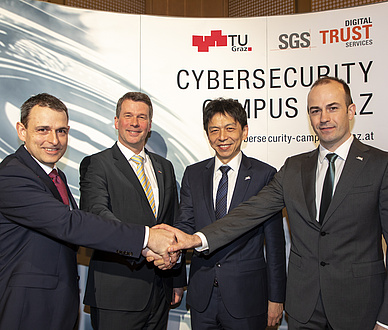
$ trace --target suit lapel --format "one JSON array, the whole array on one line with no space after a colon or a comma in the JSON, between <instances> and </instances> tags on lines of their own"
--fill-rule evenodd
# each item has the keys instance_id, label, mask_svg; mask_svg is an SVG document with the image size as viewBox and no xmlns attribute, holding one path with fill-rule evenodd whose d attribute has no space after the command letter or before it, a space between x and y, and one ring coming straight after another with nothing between
<instances>
[{"instance_id":1,"label":"suit lapel","mask_svg":"<svg viewBox=\"0 0 388 330\"><path fill-rule=\"evenodd\" d=\"M368 147L357 140L355 138L351 146L339 180L336 187L331 204L330 204L324 220L324 224L328 221L335 210L337 209L354 185L354 183L360 175L362 170L369 160Z\"/></svg>"},{"instance_id":2,"label":"suit lapel","mask_svg":"<svg viewBox=\"0 0 388 330\"><path fill-rule=\"evenodd\" d=\"M304 198L306 205L306 207L309 213L309 219L315 226L319 226L316 220L316 195L315 190L316 174L316 170L318 159L319 150L318 148L306 155L306 158L303 162L301 166L302 184L304 194Z\"/></svg>"},{"instance_id":3,"label":"suit lapel","mask_svg":"<svg viewBox=\"0 0 388 330\"><path fill-rule=\"evenodd\" d=\"M248 188L252 180L254 180L253 175L251 168L251 163L248 157L242 154L242 158L234 190L229 210L233 209L246 199L245 195Z\"/></svg>"},{"instance_id":4,"label":"suit lapel","mask_svg":"<svg viewBox=\"0 0 388 330\"><path fill-rule=\"evenodd\" d=\"M65 183L69 199L70 204L73 210L74 209L78 209L78 206L73 196L67 183L67 180L65 174L59 168L58 171L60 177L64 183Z\"/></svg>"},{"instance_id":5,"label":"suit lapel","mask_svg":"<svg viewBox=\"0 0 388 330\"><path fill-rule=\"evenodd\" d=\"M206 165L204 170L202 174L202 178L203 196L210 218L211 222L212 222L216 221L215 214L213 199L213 178L215 162L215 158L213 156Z\"/></svg>"},{"instance_id":6,"label":"suit lapel","mask_svg":"<svg viewBox=\"0 0 388 330\"><path fill-rule=\"evenodd\" d=\"M144 192L143 188L138 179L136 174L133 170L127 159L125 157L121 152L116 143L112 148L112 155L114 160L114 164L126 178L128 181L142 198L143 198L148 202L147 198Z\"/></svg>"},{"instance_id":7,"label":"suit lapel","mask_svg":"<svg viewBox=\"0 0 388 330\"><path fill-rule=\"evenodd\" d=\"M63 202L58 190L55 185L47 174L37 162L32 157L28 151L27 151L23 145L19 147L19 148L15 153L20 160L35 173L40 180L44 183L51 192L55 198L59 200L61 202Z\"/></svg>"}]
</instances>

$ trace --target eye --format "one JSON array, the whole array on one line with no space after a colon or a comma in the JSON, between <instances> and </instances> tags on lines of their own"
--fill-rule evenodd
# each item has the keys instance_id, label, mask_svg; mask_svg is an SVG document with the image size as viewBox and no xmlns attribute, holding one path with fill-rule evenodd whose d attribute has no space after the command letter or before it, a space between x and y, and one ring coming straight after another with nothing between
<instances>
[{"instance_id":1,"label":"eye","mask_svg":"<svg viewBox=\"0 0 388 330\"><path fill-rule=\"evenodd\" d=\"M68 134L68 130L66 129L60 129L56 131L60 134L67 135Z\"/></svg>"},{"instance_id":2,"label":"eye","mask_svg":"<svg viewBox=\"0 0 388 330\"><path fill-rule=\"evenodd\" d=\"M311 110L310 108L310 115L314 115L318 114L321 110L316 108L312 108Z\"/></svg>"}]
</instances>

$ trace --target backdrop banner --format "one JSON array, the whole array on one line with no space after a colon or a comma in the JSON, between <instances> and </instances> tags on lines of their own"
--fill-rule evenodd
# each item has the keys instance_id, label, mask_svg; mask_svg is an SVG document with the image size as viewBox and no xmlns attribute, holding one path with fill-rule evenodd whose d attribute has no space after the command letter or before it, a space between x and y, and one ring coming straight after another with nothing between
<instances>
[{"instance_id":1,"label":"backdrop banner","mask_svg":"<svg viewBox=\"0 0 388 330\"><path fill-rule=\"evenodd\" d=\"M20 116L20 105L33 94L47 92L60 98L69 107L71 128L68 150L58 166L66 172L72 192L78 199L79 163L86 156L112 146L117 137L114 127L115 106L118 99L128 91L143 91L151 97L154 107L152 131L147 148L173 161L179 186L186 166L213 155L202 126L202 109L209 100L219 97L235 98L242 103L249 117L249 134L243 145L244 153L269 163L279 169L288 156L314 149L319 141L309 125L307 114L306 97L310 87L317 78L327 75L340 77L350 85L357 110L352 129L355 136L366 143L388 151L388 140L385 134L387 115L382 109L386 88L384 82L388 73L386 40L388 3L383 3L339 10L297 15L250 18L182 18L121 14L79 9L31 0L1 0L0 8L0 161L20 145L15 128ZM169 329L189 329L189 316L184 302L170 313ZM80 329L90 329L88 314L82 313ZM81 288L83 291L86 268L81 266Z\"/></svg>"}]
</instances>

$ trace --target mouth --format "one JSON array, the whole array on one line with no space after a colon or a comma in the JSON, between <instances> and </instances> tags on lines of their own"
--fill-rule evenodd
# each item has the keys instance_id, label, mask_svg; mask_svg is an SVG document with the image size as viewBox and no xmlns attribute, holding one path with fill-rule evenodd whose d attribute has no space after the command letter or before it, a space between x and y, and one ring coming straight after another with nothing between
<instances>
[{"instance_id":1,"label":"mouth","mask_svg":"<svg viewBox=\"0 0 388 330\"><path fill-rule=\"evenodd\" d=\"M221 144L223 145L218 145L218 148L221 150L228 150L230 148L231 144Z\"/></svg>"},{"instance_id":2,"label":"mouth","mask_svg":"<svg viewBox=\"0 0 388 330\"><path fill-rule=\"evenodd\" d=\"M59 148L50 148L44 147L43 149L47 151L52 152L59 151Z\"/></svg>"}]
</instances>

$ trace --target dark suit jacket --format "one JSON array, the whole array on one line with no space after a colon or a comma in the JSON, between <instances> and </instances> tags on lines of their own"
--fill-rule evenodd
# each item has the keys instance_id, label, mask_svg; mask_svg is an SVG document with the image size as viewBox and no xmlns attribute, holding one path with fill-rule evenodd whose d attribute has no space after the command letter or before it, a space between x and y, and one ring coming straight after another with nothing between
<instances>
[{"instance_id":1,"label":"dark suit jacket","mask_svg":"<svg viewBox=\"0 0 388 330\"><path fill-rule=\"evenodd\" d=\"M133 169L116 144L113 147L86 158L81 162L80 173L81 208L104 217L130 223L152 226L156 224L155 218L143 189ZM94 307L113 310L134 311L142 311L148 303L153 287L155 276L162 278L167 300L170 304L172 296L173 278L180 270L161 271L143 258L133 261L117 255L96 250L93 254L89 267L89 271L84 303ZM157 223L165 223L172 225L177 212L178 202L175 176L172 164L161 156L147 152L152 162L159 188L159 203ZM185 286L185 277L182 273L182 282L176 281L177 286Z\"/></svg>"},{"instance_id":2,"label":"dark suit jacket","mask_svg":"<svg viewBox=\"0 0 388 330\"><path fill-rule=\"evenodd\" d=\"M0 165L0 329L20 329L33 330L50 329L54 330L61 329L68 330L73 329L78 315L79 295L76 256L77 245L80 244L94 248L102 248L113 253L118 252L136 257L140 256L144 238L144 226L127 226L116 221L108 220L78 210L73 197L68 189L69 197L73 210L63 203L57 189L49 177L22 145L13 155L7 157ZM59 171L62 179L66 182L63 172Z\"/></svg>"},{"instance_id":3,"label":"dark suit jacket","mask_svg":"<svg viewBox=\"0 0 388 330\"><path fill-rule=\"evenodd\" d=\"M230 314L237 318L242 318L256 316L267 312L267 301L284 302L285 296L285 257L284 236L281 213L277 213L270 220L248 232L224 247L209 255L194 253L191 262L187 301L190 306L200 312L205 310L209 302L213 286L214 277L217 277L223 301ZM179 217L175 226L186 232L191 234L216 221L213 200L213 178L215 157L187 167L182 181ZM258 160L243 155L234 191L229 210L233 209L243 201L257 194L264 186L270 182L276 172L274 168ZM266 242L266 261L264 257L264 238Z\"/></svg>"},{"instance_id":4,"label":"dark suit jacket","mask_svg":"<svg viewBox=\"0 0 388 330\"><path fill-rule=\"evenodd\" d=\"M315 193L315 183L318 149L311 152L289 158L270 184L257 195L237 208L222 220L202 230L209 241L211 252L265 220L286 205L289 217L292 240L286 298L286 311L299 322L307 322L311 316L320 292L329 322L334 329L348 330L361 329L373 329L376 320L388 325L388 283L382 248L382 232L387 242L388 234L388 157L387 153L354 140L352 144L332 201L321 226L316 220Z\"/></svg>"}]
</instances>

